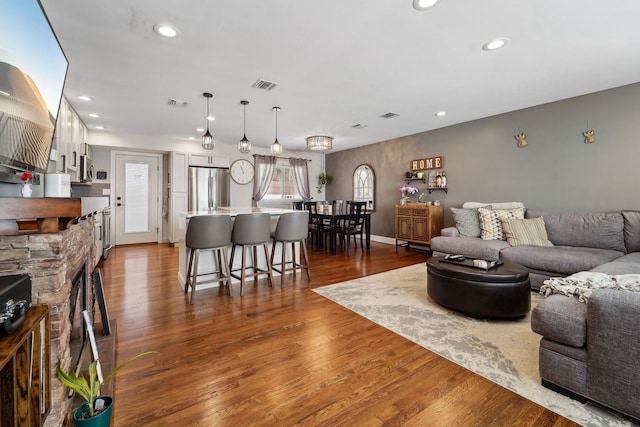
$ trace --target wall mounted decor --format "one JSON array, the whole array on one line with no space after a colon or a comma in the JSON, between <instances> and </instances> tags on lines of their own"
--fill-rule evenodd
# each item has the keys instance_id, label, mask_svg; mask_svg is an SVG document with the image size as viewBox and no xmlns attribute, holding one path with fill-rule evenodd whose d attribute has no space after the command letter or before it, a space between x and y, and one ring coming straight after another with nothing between
<instances>
[{"instance_id":1,"label":"wall mounted decor","mask_svg":"<svg viewBox=\"0 0 640 427\"><path fill-rule=\"evenodd\" d=\"M437 156L435 157L427 158L412 160L410 166L410 171L415 171L431 169L440 169L443 165L443 156Z\"/></svg>"},{"instance_id":2,"label":"wall mounted decor","mask_svg":"<svg viewBox=\"0 0 640 427\"><path fill-rule=\"evenodd\" d=\"M514 136L517 141L517 147L519 148L523 148L527 146L528 144L529 143L525 140L526 134L523 132L519 133Z\"/></svg>"},{"instance_id":3,"label":"wall mounted decor","mask_svg":"<svg viewBox=\"0 0 640 427\"><path fill-rule=\"evenodd\" d=\"M596 141L594 135L594 130L590 130L582 133L584 137L584 143L592 143Z\"/></svg>"}]
</instances>

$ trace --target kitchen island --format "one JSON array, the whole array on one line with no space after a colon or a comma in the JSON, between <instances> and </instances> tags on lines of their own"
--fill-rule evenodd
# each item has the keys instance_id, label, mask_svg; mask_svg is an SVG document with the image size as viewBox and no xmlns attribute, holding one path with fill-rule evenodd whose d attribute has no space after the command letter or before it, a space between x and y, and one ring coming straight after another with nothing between
<instances>
[{"instance_id":1,"label":"kitchen island","mask_svg":"<svg viewBox=\"0 0 640 427\"><path fill-rule=\"evenodd\" d=\"M178 279L180 284L184 286L186 280L188 252L185 242L185 237L189 219L195 216L208 215L226 215L234 218L240 214L259 212L269 213L271 216L271 231L274 231L280 214L296 211L290 209L270 208L266 208L246 206L247 207L221 207L212 210L198 211L190 211L180 213L179 226L179 264ZM199 275L208 272L213 271L216 264L213 256L213 252L204 252L199 255L198 271ZM208 279L206 275L199 277L199 281L203 282L203 285L198 285L198 289L203 289L209 287L218 287L218 282L206 283ZM258 266L265 269L267 265L262 251L258 251ZM275 257L280 257L280 251L281 245L278 245ZM232 278L232 283L239 283L238 279ZM229 256L231 251L231 247L229 247ZM279 274L274 271L274 275ZM301 252L296 250L298 254Z\"/></svg>"}]
</instances>

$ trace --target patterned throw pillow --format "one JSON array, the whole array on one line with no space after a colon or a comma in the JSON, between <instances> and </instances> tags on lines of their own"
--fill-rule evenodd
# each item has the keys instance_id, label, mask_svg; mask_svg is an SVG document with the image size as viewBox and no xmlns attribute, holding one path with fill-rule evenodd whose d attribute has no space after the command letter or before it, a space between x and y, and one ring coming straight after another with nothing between
<instances>
[{"instance_id":1,"label":"patterned throw pillow","mask_svg":"<svg viewBox=\"0 0 640 427\"><path fill-rule=\"evenodd\" d=\"M542 217L538 217L531 219L506 219L501 221L504 234L508 243L512 246L553 246L552 242L548 240L544 221Z\"/></svg>"},{"instance_id":2,"label":"patterned throw pillow","mask_svg":"<svg viewBox=\"0 0 640 427\"><path fill-rule=\"evenodd\" d=\"M524 219L524 208L517 208L505 210L495 210L484 208L478 208L479 217L481 229L481 238L484 240L505 240L504 233L502 227L501 220L506 219Z\"/></svg>"},{"instance_id":3,"label":"patterned throw pillow","mask_svg":"<svg viewBox=\"0 0 640 427\"><path fill-rule=\"evenodd\" d=\"M455 208L451 207L450 209L456 222L456 226L461 236L476 237L480 237L481 231L477 208L470 209L462 208Z\"/></svg>"}]
</instances>

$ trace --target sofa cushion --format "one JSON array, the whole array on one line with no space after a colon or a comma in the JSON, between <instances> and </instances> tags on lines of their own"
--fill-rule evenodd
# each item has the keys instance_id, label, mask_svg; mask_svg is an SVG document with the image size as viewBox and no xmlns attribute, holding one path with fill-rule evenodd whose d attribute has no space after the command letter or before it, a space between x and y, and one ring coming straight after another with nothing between
<instances>
[{"instance_id":1,"label":"sofa cushion","mask_svg":"<svg viewBox=\"0 0 640 427\"><path fill-rule=\"evenodd\" d=\"M551 272L555 272L559 276L572 274L581 271L589 270L599 265L616 259L624 254L621 252L604 249L580 247L560 246L545 247L527 246L517 246L515 247L506 247L500 251L500 258L514 262L536 270Z\"/></svg>"},{"instance_id":2,"label":"sofa cushion","mask_svg":"<svg viewBox=\"0 0 640 427\"><path fill-rule=\"evenodd\" d=\"M623 229L624 225L622 214L618 213L562 213L528 210L526 214L527 218L544 217L546 230L549 240L555 245L608 249L621 252L626 252Z\"/></svg>"},{"instance_id":3,"label":"sofa cushion","mask_svg":"<svg viewBox=\"0 0 640 427\"><path fill-rule=\"evenodd\" d=\"M523 208L526 206L521 202L491 202L487 203L483 202L465 202L462 207L465 208L472 208L487 207L491 206L495 209L504 209Z\"/></svg>"},{"instance_id":4,"label":"sofa cushion","mask_svg":"<svg viewBox=\"0 0 640 427\"><path fill-rule=\"evenodd\" d=\"M461 236L476 237L480 237L481 233L480 223L478 215L478 209L476 208L471 209L459 208L455 208L451 207L450 209L456 222L456 226Z\"/></svg>"},{"instance_id":5,"label":"sofa cushion","mask_svg":"<svg viewBox=\"0 0 640 427\"><path fill-rule=\"evenodd\" d=\"M548 239L543 218L539 217L531 219L507 219L501 221L504 234L508 243L512 246L554 246Z\"/></svg>"},{"instance_id":6,"label":"sofa cushion","mask_svg":"<svg viewBox=\"0 0 640 427\"><path fill-rule=\"evenodd\" d=\"M605 263L597 266L590 270L591 271L604 273L612 275L640 274L640 252L634 252L615 259L614 261Z\"/></svg>"},{"instance_id":7,"label":"sofa cushion","mask_svg":"<svg viewBox=\"0 0 640 427\"><path fill-rule=\"evenodd\" d=\"M450 237L438 236L432 238L430 247L432 251L436 252L452 254L462 254L468 257L474 258L491 259L499 259L501 249L509 247L507 241L497 240L488 241L477 238L461 236L462 237Z\"/></svg>"},{"instance_id":8,"label":"sofa cushion","mask_svg":"<svg viewBox=\"0 0 640 427\"><path fill-rule=\"evenodd\" d=\"M524 219L524 208L517 208L505 210L501 209L490 209L482 207L478 209L481 231L481 238L484 240L505 240L505 236L502 227L501 221L505 219Z\"/></svg>"},{"instance_id":9,"label":"sofa cushion","mask_svg":"<svg viewBox=\"0 0 640 427\"><path fill-rule=\"evenodd\" d=\"M628 253L629 252L636 252L640 251L640 211L634 210L623 210L621 214L622 214L624 222L624 242Z\"/></svg>"},{"instance_id":10,"label":"sofa cushion","mask_svg":"<svg viewBox=\"0 0 640 427\"><path fill-rule=\"evenodd\" d=\"M576 298L555 294L551 295L534 307L531 313L531 329L547 339L578 348L585 346L587 335L587 305L579 302Z\"/></svg>"}]
</instances>

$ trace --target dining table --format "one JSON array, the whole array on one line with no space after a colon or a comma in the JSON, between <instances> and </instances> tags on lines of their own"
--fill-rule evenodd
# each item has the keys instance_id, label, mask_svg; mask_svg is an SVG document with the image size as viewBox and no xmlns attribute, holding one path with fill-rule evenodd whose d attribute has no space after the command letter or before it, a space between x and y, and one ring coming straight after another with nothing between
<instances>
[{"instance_id":1,"label":"dining table","mask_svg":"<svg viewBox=\"0 0 640 427\"><path fill-rule=\"evenodd\" d=\"M349 213L334 213L326 211L319 211L314 214L310 214L310 221L315 219L322 224L329 225L330 235L330 253L334 256L337 252L337 233L340 220L349 219ZM366 249L370 251L371 233L371 211L366 211L362 214L364 217L364 228Z\"/></svg>"}]
</instances>

